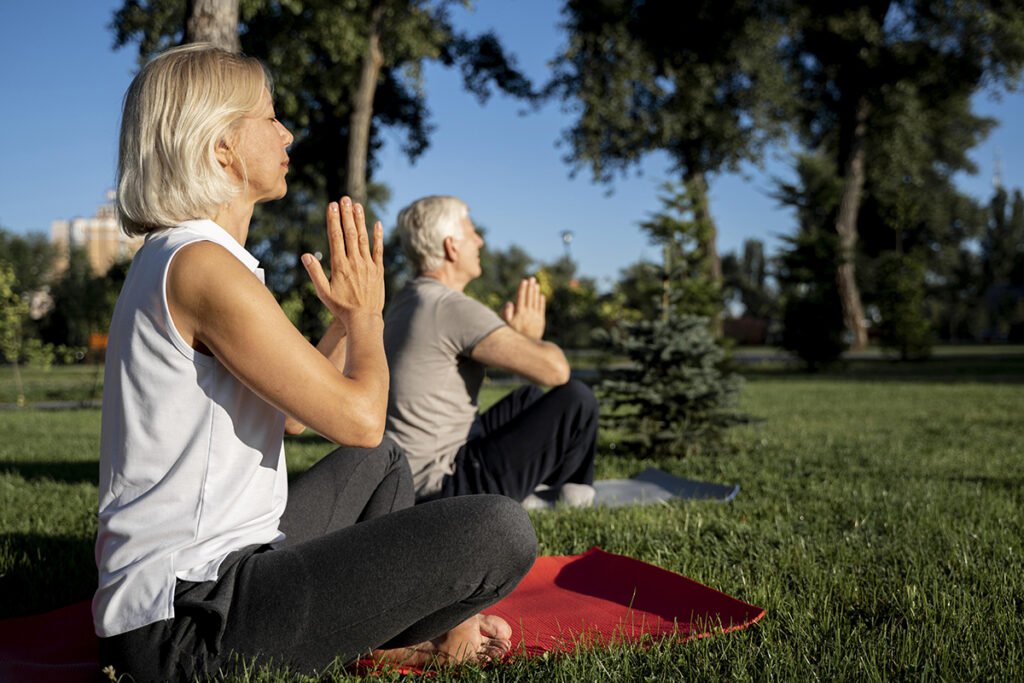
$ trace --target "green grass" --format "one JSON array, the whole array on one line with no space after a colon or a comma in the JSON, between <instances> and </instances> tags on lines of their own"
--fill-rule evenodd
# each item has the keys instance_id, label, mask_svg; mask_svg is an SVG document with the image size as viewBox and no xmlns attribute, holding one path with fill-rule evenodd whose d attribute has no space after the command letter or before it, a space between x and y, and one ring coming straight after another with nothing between
<instances>
[{"instance_id":1,"label":"green grass","mask_svg":"<svg viewBox=\"0 0 1024 683\"><path fill-rule=\"evenodd\" d=\"M602 434L598 477L628 476L652 464L681 476L742 485L731 504L684 503L652 507L533 513L542 554L577 554L595 545L668 568L766 609L766 617L747 630L681 644L656 644L645 650L626 648L510 663L498 668L440 675L439 680L703 680L714 679L935 680L1020 679L1024 674L1024 513L1024 443L1020 429L1024 390L1024 357L1014 356L972 358L962 355L913 364L858 361L817 376L764 368L751 370L741 408L766 420L731 433L726 454L654 462L622 455L612 434ZM0 580L0 617L38 612L89 597L96 581L92 558L99 410L0 412ZM290 470L299 472L330 449L320 438L289 439ZM496 401L508 386L486 385L481 404ZM301 680L280 672L261 672L246 680Z\"/></svg>"},{"instance_id":2,"label":"green grass","mask_svg":"<svg viewBox=\"0 0 1024 683\"><path fill-rule=\"evenodd\" d=\"M23 393L27 403L58 400L73 401L86 401L96 399L102 396L103 372L102 365L79 364L81 365L57 366L46 369L23 365L19 369L23 386ZM17 403L18 391L13 368L9 365L0 365L0 406Z\"/></svg>"}]
</instances>

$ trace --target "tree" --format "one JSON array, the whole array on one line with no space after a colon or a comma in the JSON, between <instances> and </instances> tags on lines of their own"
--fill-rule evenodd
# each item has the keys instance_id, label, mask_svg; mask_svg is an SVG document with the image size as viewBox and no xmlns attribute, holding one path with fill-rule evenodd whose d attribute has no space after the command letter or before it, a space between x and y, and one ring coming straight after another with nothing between
<instances>
[{"instance_id":1,"label":"tree","mask_svg":"<svg viewBox=\"0 0 1024 683\"><path fill-rule=\"evenodd\" d=\"M655 282L660 280L661 286L652 317L620 321L608 331L601 330L595 335L606 352L630 360L630 367L603 370L599 388L608 404L601 418L623 434L622 441L639 445L656 458L682 454L698 449L718 447L725 427L750 421L749 417L734 411L740 389L740 378L726 368L727 359L718 337L712 331L709 318L721 307L719 284L710 277L709 256L706 250L708 226L701 208L704 196L691 184L680 187L666 184L662 198L663 210L641 225L654 243L662 248L663 262Z\"/></svg>"},{"instance_id":2,"label":"tree","mask_svg":"<svg viewBox=\"0 0 1024 683\"><path fill-rule=\"evenodd\" d=\"M781 346L795 354L813 371L835 362L849 344L844 338L844 328L838 290L833 275L838 257L837 237L830 232L821 229L805 231L786 239L788 246L781 251L777 276L781 286L783 306L783 323Z\"/></svg>"},{"instance_id":3,"label":"tree","mask_svg":"<svg viewBox=\"0 0 1024 683\"><path fill-rule=\"evenodd\" d=\"M55 247L41 234L17 235L0 228L0 262L4 262L13 269L14 278L23 293L39 290L49 283L56 256Z\"/></svg>"},{"instance_id":4,"label":"tree","mask_svg":"<svg viewBox=\"0 0 1024 683\"><path fill-rule=\"evenodd\" d=\"M1012 201L1004 188L998 187L990 203L990 218L980 242L984 286L1011 284L1015 266L1024 246L1024 197L1019 189L1014 190Z\"/></svg>"},{"instance_id":5,"label":"tree","mask_svg":"<svg viewBox=\"0 0 1024 683\"><path fill-rule=\"evenodd\" d=\"M657 317L662 302L663 288L663 278L661 268L658 264L646 261L639 261L620 270L618 279L613 288L611 301L606 303L605 317L614 320L626 319L630 320L651 319Z\"/></svg>"},{"instance_id":6,"label":"tree","mask_svg":"<svg viewBox=\"0 0 1024 683\"><path fill-rule=\"evenodd\" d=\"M403 150L412 161L428 147L430 124L420 74L425 59L461 69L466 87L483 103L494 87L519 97L531 97L531 84L516 70L494 34L469 35L455 30L449 13L456 0L355 0L341 4L334 0L240 1L240 43L243 51L264 61L274 78L276 114L297 136L289 154L292 161L287 198L258 207L252 223L248 247L262 262L270 288L278 294L302 289L307 277L296 256L304 251L327 253L323 229L323 205L347 192L364 201L372 219L374 203L386 200L387 192L372 182L375 151L382 145L381 132L386 128L404 132ZM112 21L116 48L137 42L140 62L184 39L185 5L177 0L126 0ZM314 335L321 328L315 296L298 301L298 324L303 333Z\"/></svg>"},{"instance_id":7,"label":"tree","mask_svg":"<svg viewBox=\"0 0 1024 683\"><path fill-rule=\"evenodd\" d=\"M763 242L756 239L746 239L743 245L742 258L731 253L723 257L723 287L733 297L738 298L744 309L744 315L761 319L769 319L775 316L776 294L771 289L768 282L768 273L769 265L765 255Z\"/></svg>"},{"instance_id":8,"label":"tree","mask_svg":"<svg viewBox=\"0 0 1024 683\"><path fill-rule=\"evenodd\" d=\"M68 267L51 287L53 307L39 323L41 336L44 341L55 346L88 347L91 333L107 331L119 288L117 280L125 270L123 265L113 269L109 278L95 275L86 251L80 247L72 247L69 254Z\"/></svg>"},{"instance_id":9,"label":"tree","mask_svg":"<svg viewBox=\"0 0 1024 683\"><path fill-rule=\"evenodd\" d=\"M709 217L705 206L706 196L701 185L693 181L680 186L664 183L660 199L664 208L640 224L653 244L661 248L663 257L661 274L662 286L662 304L660 310L664 316L674 307L679 313L715 319L721 307L720 277L715 276L714 254L709 251L709 245L713 243L714 226ZM679 290L674 303L670 306L669 299L672 289Z\"/></svg>"},{"instance_id":10,"label":"tree","mask_svg":"<svg viewBox=\"0 0 1024 683\"><path fill-rule=\"evenodd\" d=\"M186 18L184 43L208 42L235 53L240 49L238 34L239 0L186 0L185 16Z\"/></svg>"},{"instance_id":11,"label":"tree","mask_svg":"<svg viewBox=\"0 0 1024 683\"><path fill-rule=\"evenodd\" d=\"M23 324L28 315L28 303L22 300L16 290L17 283L13 268L6 263L0 261L0 351L6 360L11 363L17 390L17 402L19 406L25 403L24 390L19 365L24 345Z\"/></svg>"},{"instance_id":12,"label":"tree","mask_svg":"<svg viewBox=\"0 0 1024 683\"><path fill-rule=\"evenodd\" d=\"M661 458L685 455L699 450L714 451L721 446L725 428L752 421L752 417L735 411L742 382L741 378L727 369L725 352L717 338L710 331L707 318L679 313L683 305L681 288L671 287L666 301L658 299L658 312L653 318L621 322L609 331L599 330L596 336L604 350L614 356L629 359L628 367L602 370L597 389L605 406L600 417L606 426L619 432L619 440L638 449L636 456Z\"/></svg>"},{"instance_id":13,"label":"tree","mask_svg":"<svg viewBox=\"0 0 1024 683\"><path fill-rule=\"evenodd\" d=\"M834 224L839 250L836 277L846 327L852 336L854 349L866 346L867 333L855 266L859 214L870 163L892 152L894 120L911 121L916 114L941 109L944 103L966 103L980 87L1013 85L1024 63L1024 33L1016 29L1024 20L1024 6L999 0L936 3L928 0L870 0L866 2L836 2L832 0L790 0L779 5L790 21L786 40L780 43L792 80L799 88L802 136L812 149L826 148L834 152L835 174L843 182ZM967 130L967 135L978 135L978 126ZM926 135L927 127L916 134ZM930 141L942 145L941 138Z\"/></svg>"},{"instance_id":14,"label":"tree","mask_svg":"<svg viewBox=\"0 0 1024 683\"><path fill-rule=\"evenodd\" d=\"M882 260L879 270L880 295L878 301L880 317L879 332L879 346L898 352L900 360L921 359L931 354L932 332L925 310L925 268L920 261L908 255L889 251Z\"/></svg>"},{"instance_id":15,"label":"tree","mask_svg":"<svg viewBox=\"0 0 1024 683\"><path fill-rule=\"evenodd\" d=\"M777 196L782 203L795 207L798 221L798 230L795 236L784 238L787 243L777 259L776 278L779 282L783 324L781 345L798 356L812 371L836 361L848 344L843 338L842 308L834 275L838 256L838 238L829 228L837 210L841 185L828 158L820 154L798 156L796 167L798 184L781 183Z\"/></svg>"},{"instance_id":16,"label":"tree","mask_svg":"<svg viewBox=\"0 0 1024 683\"><path fill-rule=\"evenodd\" d=\"M23 288L17 279L15 267L0 258L0 356L11 364L17 392L17 404L21 406L25 404L24 388L20 368L24 361L47 368L59 357L65 362L69 362L76 354L74 349L46 344L33 334L30 325L30 304L22 294Z\"/></svg>"},{"instance_id":17,"label":"tree","mask_svg":"<svg viewBox=\"0 0 1024 683\"><path fill-rule=\"evenodd\" d=\"M679 3L669 0L567 0L564 11L569 37L569 47L554 61L555 75L546 90L549 96L559 95L580 116L564 136L572 149L568 158L576 170L589 166L596 181L611 182L616 172L626 173L651 152L666 151L685 186L694 194L695 220L708 227L701 247L709 260L711 281L718 282L722 276L715 242L716 230L707 206L708 176L719 171L736 170L743 161L759 159L765 144L781 135L787 88L775 52L784 22L768 10L774 2L698 0L686 4L685 20L680 21Z\"/></svg>"},{"instance_id":18,"label":"tree","mask_svg":"<svg viewBox=\"0 0 1024 683\"><path fill-rule=\"evenodd\" d=\"M602 327L604 323L599 305L596 282L591 278L577 276L577 264L567 255L540 267L536 274L547 300L545 338L567 349L584 349L593 347L593 331Z\"/></svg>"}]
</instances>

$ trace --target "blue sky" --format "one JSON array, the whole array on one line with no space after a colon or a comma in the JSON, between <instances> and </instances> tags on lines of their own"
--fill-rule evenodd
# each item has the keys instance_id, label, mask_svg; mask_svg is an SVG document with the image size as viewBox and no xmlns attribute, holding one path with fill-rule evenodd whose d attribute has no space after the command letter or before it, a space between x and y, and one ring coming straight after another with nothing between
<instances>
[{"instance_id":1,"label":"blue sky","mask_svg":"<svg viewBox=\"0 0 1024 683\"><path fill-rule=\"evenodd\" d=\"M457 194L469 203L475 221L487 227L487 240L497 248L518 244L539 260L551 260L563 254L562 231L574 233L571 252L581 272L608 286L621 268L641 258L658 258L636 224L659 209L658 184L671 177L666 157L653 156L643 164L643 175L617 181L610 187L593 184L585 171L572 180L557 141L572 119L556 102L522 117L522 104L497 95L482 106L462 89L458 73L429 64L424 75L433 131L430 150L412 166L401 154L397 134L385 133L386 144L376 178L390 186L393 198L382 214L388 231L401 207L424 194ZM92 215L113 181L120 100L136 66L133 47L114 52L109 24L119 0L37 0L29 3L5 0L0 28L0 91L5 105L0 110L0 226L16 232L48 232L51 220ZM770 198L773 177L790 177L787 150L778 150L762 169L712 178L711 212L720 227L719 251L737 250L748 237L761 238L774 251L779 235L793 232L793 216ZM538 83L547 78L548 62L565 40L558 27L560 2L553 0L479 0L474 12L452 11L458 24L469 31L495 30L522 69ZM998 153L1005 186L1024 188L1024 95L1013 94L996 101L983 94L976 99L976 111L999 119L1002 123L972 155L981 173L958 178L964 191L985 200L991 195L993 162Z\"/></svg>"}]
</instances>

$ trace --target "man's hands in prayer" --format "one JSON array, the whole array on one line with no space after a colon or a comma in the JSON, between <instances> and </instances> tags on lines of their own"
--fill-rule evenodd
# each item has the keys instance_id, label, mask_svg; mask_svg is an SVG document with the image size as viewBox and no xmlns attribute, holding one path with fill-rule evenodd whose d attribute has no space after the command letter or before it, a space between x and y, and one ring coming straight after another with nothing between
<instances>
[{"instance_id":1,"label":"man's hands in prayer","mask_svg":"<svg viewBox=\"0 0 1024 683\"><path fill-rule=\"evenodd\" d=\"M534 276L522 280L519 285L515 302L507 302L503 307L500 314L502 318L511 328L528 337L538 341L542 339L545 327L546 298L540 291L539 284Z\"/></svg>"}]
</instances>

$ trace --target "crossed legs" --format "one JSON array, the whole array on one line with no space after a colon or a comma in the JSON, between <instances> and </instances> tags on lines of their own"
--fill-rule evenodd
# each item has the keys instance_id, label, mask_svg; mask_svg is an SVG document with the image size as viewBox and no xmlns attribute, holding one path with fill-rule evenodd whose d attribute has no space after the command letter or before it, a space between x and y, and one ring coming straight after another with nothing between
<instances>
[{"instance_id":1,"label":"crossed legs","mask_svg":"<svg viewBox=\"0 0 1024 683\"><path fill-rule=\"evenodd\" d=\"M567 484L593 484L598 421L598 403L590 389L576 379L546 392L532 385L516 389L482 415L483 435L466 443L456 455L454 474L446 476L442 485L441 497L480 493L502 494L520 502L542 483L555 488Z\"/></svg>"},{"instance_id":2,"label":"crossed legs","mask_svg":"<svg viewBox=\"0 0 1024 683\"><path fill-rule=\"evenodd\" d=\"M229 559L219 580L199 584L179 581L175 601L176 617L101 641L101 661L139 681L185 678L235 667L237 654L250 663L284 665L301 672L323 671L336 657L346 664L374 651L388 659L422 663L436 655L443 659L489 658L501 653L508 636L497 621L476 615L509 594L531 567L536 553L536 538L527 514L512 500L499 496L467 496L412 507L411 476L403 454L387 439L376 449L338 448L294 482L281 527L289 537L277 548L248 549Z\"/></svg>"}]
</instances>

